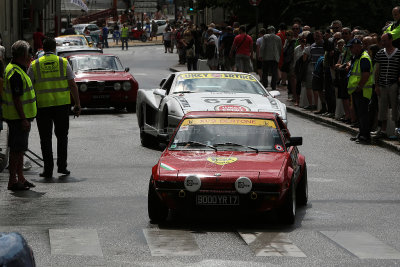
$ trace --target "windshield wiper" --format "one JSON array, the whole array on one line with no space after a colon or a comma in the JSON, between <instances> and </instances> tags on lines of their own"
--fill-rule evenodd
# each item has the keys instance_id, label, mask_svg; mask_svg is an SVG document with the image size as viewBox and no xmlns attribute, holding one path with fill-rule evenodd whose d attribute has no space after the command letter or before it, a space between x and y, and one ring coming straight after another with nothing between
<instances>
[{"instance_id":1,"label":"windshield wiper","mask_svg":"<svg viewBox=\"0 0 400 267\"><path fill-rule=\"evenodd\" d=\"M177 145L188 145L186 144L200 146L211 148L215 150L217 150L217 148L213 146L205 144L200 142L192 141L189 141L185 142L178 142Z\"/></svg>"},{"instance_id":2,"label":"windshield wiper","mask_svg":"<svg viewBox=\"0 0 400 267\"><path fill-rule=\"evenodd\" d=\"M190 91L186 90L188 91L180 91L174 92L174 94L183 93L192 93L194 92Z\"/></svg>"},{"instance_id":3,"label":"windshield wiper","mask_svg":"<svg viewBox=\"0 0 400 267\"><path fill-rule=\"evenodd\" d=\"M87 70L112 70L109 68L91 68L89 69L84 69Z\"/></svg>"},{"instance_id":4,"label":"windshield wiper","mask_svg":"<svg viewBox=\"0 0 400 267\"><path fill-rule=\"evenodd\" d=\"M256 151L258 153L259 150L256 148L249 146L238 144L230 142L225 142L227 143L221 143L213 144L214 147L223 146L237 146L249 148Z\"/></svg>"}]
</instances>

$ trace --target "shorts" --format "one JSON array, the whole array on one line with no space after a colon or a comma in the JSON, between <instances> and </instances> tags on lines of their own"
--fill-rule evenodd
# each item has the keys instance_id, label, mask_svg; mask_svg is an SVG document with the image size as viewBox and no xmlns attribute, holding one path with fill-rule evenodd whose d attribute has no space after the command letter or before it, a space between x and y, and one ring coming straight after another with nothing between
<instances>
[{"instance_id":1,"label":"shorts","mask_svg":"<svg viewBox=\"0 0 400 267\"><path fill-rule=\"evenodd\" d=\"M393 84L388 86L380 86L379 106L378 119L378 120L382 121L386 121L388 116L388 115L389 103L391 108L392 114L391 121L397 121L398 113L397 107L398 105L398 87L397 82Z\"/></svg>"},{"instance_id":2,"label":"shorts","mask_svg":"<svg viewBox=\"0 0 400 267\"><path fill-rule=\"evenodd\" d=\"M245 55L241 54L236 54L235 58L235 62L237 71L242 72L248 73L252 71L251 66L250 56Z\"/></svg>"},{"instance_id":3,"label":"shorts","mask_svg":"<svg viewBox=\"0 0 400 267\"><path fill-rule=\"evenodd\" d=\"M22 128L22 121L20 120L12 120L7 122L9 130L8 142L8 146L9 146L11 152L24 152L28 150L29 131L23 131Z\"/></svg>"},{"instance_id":4,"label":"shorts","mask_svg":"<svg viewBox=\"0 0 400 267\"><path fill-rule=\"evenodd\" d=\"M319 77L313 76L312 81L312 90L315 91L323 91L323 79Z\"/></svg>"}]
</instances>

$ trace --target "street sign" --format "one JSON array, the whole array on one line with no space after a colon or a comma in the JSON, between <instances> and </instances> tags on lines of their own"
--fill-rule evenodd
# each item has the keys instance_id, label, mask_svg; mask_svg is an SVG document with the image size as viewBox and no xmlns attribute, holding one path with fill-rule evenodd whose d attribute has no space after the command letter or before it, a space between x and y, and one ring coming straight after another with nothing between
<instances>
[{"instance_id":1,"label":"street sign","mask_svg":"<svg viewBox=\"0 0 400 267\"><path fill-rule=\"evenodd\" d=\"M260 4L261 0L249 0L250 5L254 6L258 6Z\"/></svg>"}]
</instances>

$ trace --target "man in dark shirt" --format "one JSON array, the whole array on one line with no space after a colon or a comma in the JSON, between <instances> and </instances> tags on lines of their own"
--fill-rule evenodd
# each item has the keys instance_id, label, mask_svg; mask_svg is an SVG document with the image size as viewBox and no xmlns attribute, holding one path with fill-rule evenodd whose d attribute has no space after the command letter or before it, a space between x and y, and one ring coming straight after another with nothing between
<instances>
[{"instance_id":1,"label":"man in dark shirt","mask_svg":"<svg viewBox=\"0 0 400 267\"><path fill-rule=\"evenodd\" d=\"M10 148L9 169L9 177L8 190L25 190L36 186L25 179L23 172L23 159L24 153L28 148L28 141L31 124L32 119L36 116L36 106L35 95L32 87L29 87L30 79L25 73L30 63L30 45L26 42L21 40L14 43L12 47L12 60L10 64L6 69L5 84L6 86L3 91L2 96L3 101L2 105L4 114L3 115L8 124L9 130L8 144Z\"/></svg>"},{"instance_id":2,"label":"man in dark shirt","mask_svg":"<svg viewBox=\"0 0 400 267\"><path fill-rule=\"evenodd\" d=\"M224 37L223 38L222 37L220 50L223 55L224 62L224 67L226 71L232 71L234 66L235 62L233 57L229 57L229 55L235 36L233 33L233 28L229 26L227 27L226 28L226 33Z\"/></svg>"},{"instance_id":3,"label":"man in dark shirt","mask_svg":"<svg viewBox=\"0 0 400 267\"><path fill-rule=\"evenodd\" d=\"M72 24L70 23L68 26L67 30L66 28L65 31L64 30L63 35L75 35L76 33L74 29Z\"/></svg>"}]
</instances>

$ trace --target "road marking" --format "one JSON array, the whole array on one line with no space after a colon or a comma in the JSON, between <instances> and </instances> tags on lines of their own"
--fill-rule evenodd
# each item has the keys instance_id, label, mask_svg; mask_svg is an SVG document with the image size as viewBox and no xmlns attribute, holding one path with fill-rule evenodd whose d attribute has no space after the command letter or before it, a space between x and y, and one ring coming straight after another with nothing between
<instances>
[{"instance_id":1,"label":"road marking","mask_svg":"<svg viewBox=\"0 0 400 267\"><path fill-rule=\"evenodd\" d=\"M151 252L151 256L194 256L201 255L201 252L195 240L194 236L190 232L181 230L171 230L149 229L142 229Z\"/></svg>"},{"instance_id":2,"label":"road marking","mask_svg":"<svg viewBox=\"0 0 400 267\"><path fill-rule=\"evenodd\" d=\"M308 180L314 182L320 182L324 183L329 182L335 182L335 180L333 179L315 178L309 177Z\"/></svg>"},{"instance_id":3,"label":"road marking","mask_svg":"<svg viewBox=\"0 0 400 267\"><path fill-rule=\"evenodd\" d=\"M302 257L306 257L306 255L295 245L288 239L287 234L283 233L275 232L258 232L242 230L238 232L243 239L251 248L254 252L256 256L279 256Z\"/></svg>"},{"instance_id":4,"label":"road marking","mask_svg":"<svg viewBox=\"0 0 400 267\"><path fill-rule=\"evenodd\" d=\"M102 251L98 237L97 230L93 229L49 229L49 233L51 250L51 255L67 255L90 256L99 256L103 257Z\"/></svg>"},{"instance_id":5,"label":"road marking","mask_svg":"<svg viewBox=\"0 0 400 267\"><path fill-rule=\"evenodd\" d=\"M324 235L336 243L356 256L361 259L400 259L400 253L393 248L385 244L371 235L365 232L336 231L319 231Z\"/></svg>"}]
</instances>

